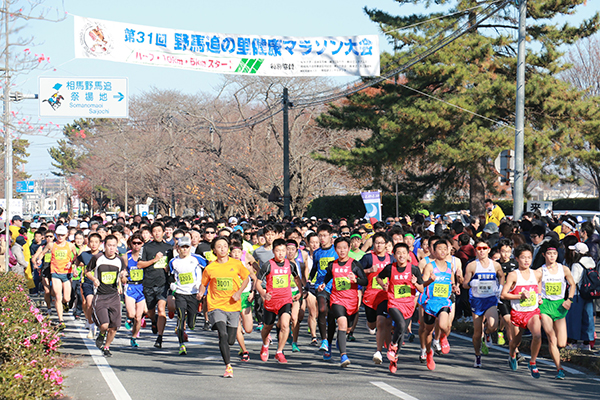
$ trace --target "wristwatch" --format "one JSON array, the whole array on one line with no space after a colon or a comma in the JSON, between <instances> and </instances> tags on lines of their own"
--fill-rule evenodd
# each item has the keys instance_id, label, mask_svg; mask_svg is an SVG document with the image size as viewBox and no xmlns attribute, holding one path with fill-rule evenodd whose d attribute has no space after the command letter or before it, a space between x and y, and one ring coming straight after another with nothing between
<instances>
[{"instance_id":1,"label":"wristwatch","mask_svg":"<svg viewBox=\"0 0 600 400\"><path fill-rule=\"evenodd\" d=\"M568 300L570 300L572 302L573 301L573 297L569 297Z\"/></svg>"}]
</instances>

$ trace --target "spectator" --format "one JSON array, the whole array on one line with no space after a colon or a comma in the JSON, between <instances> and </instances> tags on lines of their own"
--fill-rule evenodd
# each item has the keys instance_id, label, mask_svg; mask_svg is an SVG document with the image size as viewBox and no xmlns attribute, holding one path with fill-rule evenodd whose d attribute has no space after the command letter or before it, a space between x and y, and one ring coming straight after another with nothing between
<instances>
[{"instance_id":1,"label":"spectator","mask_svg":"<svg viewBox=\"0 0 600 400\"><path fill-rule=\"evenodd\" d=\"M496 245L500 238L498 226L499 225L493 222L488 222L485 226L483 230L482 238L483 238L487 241L488 241L490 246L493 247Z\"/></svg>"},{"instance_id":2,"label":"spectator","mask_svg":"<svg viewBox=\"0 0 600 400\"><path fill-rule=\"evenodd\" d=\"M582 223L580 230L581 240L588 246L589 252L589 256L592 257L595 263L598 263L599 259L599 247L600 237L595 232L594 225L590 221L586 221Z\"/></svg>"},{"instance_id":3,"label":"spectator","mask_svg":"<svg viewBox=\"0 0 600 400\"><path fill-rule=\"evenodd\" d=\"M463 233L458 236L459 248L455 255L461 261L463 277L464 275L467 264L476 257L476 253L475 249L471 243L471 238L467 233ZM472 315L469 300L469 291L462 289L456 304L456 309L455 318L467 318Z\"/></svg>"},{"instance_id":4,"label":"spectator","mask_svg":"<svg viewBox=\"0 0 600 400\"><path fill-rule=\"evenodd\" d=\"M499 206L493 204L492 200L488 198L485 200L486 216L486 220L485 222L486 226L491 222L492 222L499 226L503 218L505 218L505 214Z\"/></svg>"},{"instance_id":5,"label":"spectator","mask_svg":"<svg viewBox=\"0 0 600 400\"><path fill-rule=\"evenodd\" d=\"M15 241L11 249L13 255L16 260L16 264L11 266L11 271L15 273L24 277L25 275L25 269L27 268L28 264L24 256L23 249L26 243L26 239L22 236L18 236Z\"/></svg>"},{"instance_id":6,"label":"spectator","mask_svg":"<svg viewBox=\"0 0 600 400\"><path fill-rule=\"evenodd\" d=\"M590 342L594 339L594 308L592 300L585 300L580 297L579 292L580 285L585 269L593 269L596 265L594 261L589 255L589 251L588 247L585 243L577 242L574 235L569 235L563 240L566 247L566 257L567 265L571 270L572 275L577 288L570 308L566 318L568 340L572 347L579 341L583 341L582 350L591 350Z\"/></svg>"},{"instance_id":7,"label":"spectator","mask_svg":"<svg viewBox=\"0 0 600 400\"><path fill-rule=\"evenodd\" d=\"M533 247L533 261L530 269L537 270L545 263L545 259L540 251L540 249L543 243L549 240L549 238L546 238L545 232L545 228L540 225L536 225L531 228L530 233L530 237L531 243Z\"/></svg>"}]
</instances>

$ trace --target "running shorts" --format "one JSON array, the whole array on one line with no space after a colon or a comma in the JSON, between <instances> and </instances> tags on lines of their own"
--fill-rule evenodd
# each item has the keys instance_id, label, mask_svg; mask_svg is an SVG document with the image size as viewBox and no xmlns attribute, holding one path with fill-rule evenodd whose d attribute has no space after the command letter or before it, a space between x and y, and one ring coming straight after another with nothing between
<instances>
[{"instance_id":1,"label":"running shorts","mask_svg":"<svg viewBox=\"0 0 600 400\"><path fill-rule=\"evenodd\" d=\"M280 317L285 313L291 314L292 303L287 303L280 308L277 313L264 309L263 319L264 325L272 325L275 323L276 317Z\"/></svg>"},{"instance_id":2,"label":"running shorts","mask_svg":"<svg viewBox=\"0 0 600 400\"><path fill-rule=\"evenodd\" d=\"M537 315L539 316L540 312L539 308L538 308L530 312L519 312L511 309L511 321L513 325L526 330L528 323L530 319Z\"/></svg>"},{"instance_id":3,"label":"running shorts","mask_svg":"<svg viewBox=\"0 0 600 400\"><path fill-rule=\"evenodd\" d=\"M544 299L542 303L539 307L540 313L547 315L554 321L565 318L568 312L568 310L563 307L564 299L558 300L552 300Z\"/></svg>"},{"instance_id":4,"label":"running shorts","mask_svg":"<svg viewBox=\"0 0 600 400\"><path fill-rule=\"evenodd\" d=\"M143 286L140 284L127 284L127 289L125 294L126 296L134 299L136 303L138 303L145 300L145 299L143 291Z\"/></svg>"}]
</instances>

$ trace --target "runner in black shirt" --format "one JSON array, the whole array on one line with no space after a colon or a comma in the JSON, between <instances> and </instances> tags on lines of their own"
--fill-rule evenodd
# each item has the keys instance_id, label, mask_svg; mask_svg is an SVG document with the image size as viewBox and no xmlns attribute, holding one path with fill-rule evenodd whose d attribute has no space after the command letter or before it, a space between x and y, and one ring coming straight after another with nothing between
<instances>
[{"instance_id":1,"label":"runner in black shirt","mask_svg":"<svg viewBox=\"0 0 600 400\"><path fill-rule=\"evenodd\" d=\"M166 322L166 305L169 286L167 281L168 261L167 255L173 247L163 241L164 229L162 223L156 222L151 225L153 240L143 245L141 257L138 262L138 268L144 269L143 290L148 309L148 315L152 321L152 332L158 335L154 347L158 348L162 348L162 338ZM155 308L158 308L158 316L156 316Z\"/></svg>"}]
</instances>

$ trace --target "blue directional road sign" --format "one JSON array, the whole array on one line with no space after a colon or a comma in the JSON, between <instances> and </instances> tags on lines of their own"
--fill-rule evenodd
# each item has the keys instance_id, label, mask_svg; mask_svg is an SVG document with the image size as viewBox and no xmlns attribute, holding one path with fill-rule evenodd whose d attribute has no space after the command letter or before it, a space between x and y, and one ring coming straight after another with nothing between
<instances>
[{"instance_id":1,"label":"blue directional road sign","mask_svg":"<svg viewBox=\"0 0 600 400\"><path fill-rule=\"evenodd\" d=\"M82 77L39 77L39 115L45 117L74 117L97 118L128 118L128 78Z\"/></svg>"},{"instance_id":2,"label":"blue directional road sign","mask_svg":"<svg viewBox=\"0 0 600 400\"><path fill-rule=\"evenodd\" d=\"M16 192L19 193L34 193L34 191L35 181L17 181L16 184Z\"/></svg>"}]
</instances>

